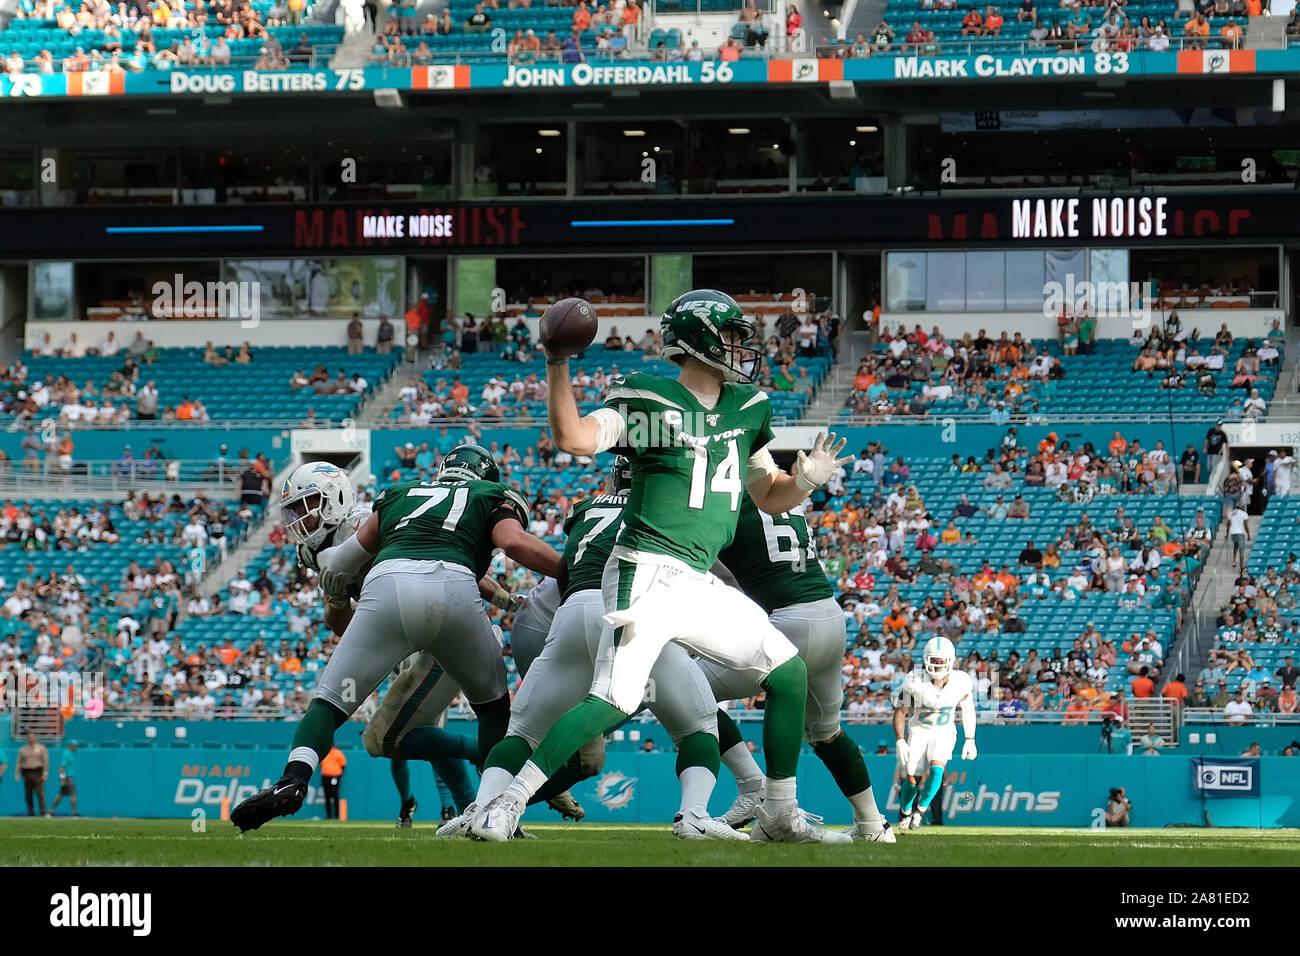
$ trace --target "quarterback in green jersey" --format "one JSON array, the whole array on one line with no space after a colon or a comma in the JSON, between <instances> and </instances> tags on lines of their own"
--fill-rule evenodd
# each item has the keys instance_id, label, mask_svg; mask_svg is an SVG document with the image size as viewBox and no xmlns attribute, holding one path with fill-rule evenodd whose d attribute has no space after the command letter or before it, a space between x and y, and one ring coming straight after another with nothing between
<instances>
[{"instance_id":1,"label":"quarterback in green jersey","mask_svg":"<svg viewBox=\"0 0 1300 956\"><path fill-rule=\"evenodd\" d=\"M816 828L796 805L795 774L803 733L807 671L795 648L770 622L762 608L712 575L710 569L734 536L739 505L747 489L760 509L777 515L796 507L835 472L844 443L820 435L810 455L800 452L791 474L781 472L769 452L772 412L766 394L753 384L761 363L754 325L731 296L708 289L688 292L671 303L661 320L664 357L681 367L677 379L634 373L612 383L603 408L582 417L573 396L566 357L548 356L549 417L556 446L577 456L617 448L630 459L632 481L621 527L602 576L605 621L589 696L557 721L509 786L480 812L470 827L474 836L498 842L511 838L527 800L587 739L611 729L640 708L649 674L670 641L735 670L753 673L767 693L763 736L767 761L764 798L751 838L757 841L848 842L848 836ZM706 806L720 761L715 738L688 761L704 772L681 777L692 790L691 806ZM690 688L656 686L657 696L690 693Z\"/></svg>"},{"instance_id":2,"label":"quarterback in green jersey","mask_svg":"<svg viewBox=\"0 0 1300 956\"><path fill-rule=\"evenodd\" d=\"M860 842L896 842L893 832L879 812L861 751L840 725L843 700L841 660L845 647L844 615L816 553L814 540L801 509L774 516L760 510L747 494L742 502L733 543L721 552L719 572L762 606L774 626L790 640L806 664L809 679L804 735L851 804L855 818L849 836ZM719 714L719 737L723 760L736 776L739 796L721 820L736 828L755 819L761 804L763 777L732 719ZM754 697L762 689L751 673L731 670L703 657L698 661L719 701Z\"/></svg>"},{"instance_id":3,"label":"quarterback in green jersey","mask_svg":"<svg viewBox=\"0 0 1300 956\"><path fill-rule=\"evenodd\" d=\"M541 652L531 664L514 701L507 736L488 756L474 803L466 811L438 830L440 836L466 836L478 811L506 789L554 723L582 699L591 686L607 610L602 595L602 578L622 523L632 478L628 460L619 456L613 471L612 490L575 503L564 524L567 536L561 580L563 604L556 611ZM644 701L677 745L683 803L673 823L677 838L743 840L748 837L708 815L706 807L697 803L700 776L711 792L715 774L694 764L691 756L717 748L717 718L712 693L703 674L682 645L666 643L650 674ZM568 787L598 772L604 761L604 735L597 734L547 782L547 787ZM674 688L677 692L659 693L658 688Z\"/></svg>"},{"instance_id":4,"label":"quarterback in green jersey","mask_svg":"<svg viewBox=\"0 0 1300 956\"><path fill-rule=\"evenodd\" d=\"M237 806L230 819L241 830L255 829L272 818L297 812L306 796L308 781L332 746L334 733L398 664L414 652L428 651L461 688L478 718L479 761L506 734L510 703L501 648L480 602L479 580L486 571L494 548L501 548L512 559L541 574L555 577L560 567L560 555L525 529L529 509L519 494L501 484L496 463L484 448L465 444L448 453L433 480L392 485L377 497L373 512L350 538L316 555L322 589L329 594L343 593L365 572L358 603L319 680L312 702L299 725L282 779Z\"/></svg>"}]
</instances>

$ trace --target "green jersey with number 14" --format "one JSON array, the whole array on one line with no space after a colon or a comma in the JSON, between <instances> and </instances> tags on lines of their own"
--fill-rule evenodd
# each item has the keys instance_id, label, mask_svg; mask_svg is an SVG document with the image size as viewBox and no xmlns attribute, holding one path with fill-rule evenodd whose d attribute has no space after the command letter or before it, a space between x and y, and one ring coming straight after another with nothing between
<instances>
[{"instance_id":1,"label":"green jersey with number 14","mask_svg":"<svg viewBox=\"0 0 1300 956\"><path fill-rule=\"evenodd\" d=\"M625 494L602 494L579 501L573 505L563 527L567 537L563 554L563 562L568 575L562 601L581 590L600 589L604 568L616 539L627 498Z\"/></svg>"},{"instance_id":2,"label":"green jersey with number 14","mask_svg":"<svg viewBox=\"0 0 1300 956\"><path fill-rule=\"evenodd\" d=\"M780 608L832 598L834 591L819 561L806 520L799 511L770 516L760 510L749 496L744 495L734 540L718 557L735 577L742 591L770 614Z\"/></svg>"},{"instance_id":3,"label":"green jersey with number 14","mask_svg":"<svg viewBox=\"0 0 1300 956\"><path fill-rule=\"evenodd\" d=\"M716 406L706 409L688 389L670 378L635 372L612 383L604 406L618 411L627 429L617 450L628 457L633 478L617 546L676 558L696 570L706 573L734 534L750 456L773 440L771 407L765 393L754 386L724 383Z\"/></svg>"},{"instance_id":4,"label":"green jersey with number 14","mask_svg":"<svg viewBox=\"0 0 1300 956\"><path fill-rule=\"evenodd\" d=\"M480 578L487 572L493 549L491 534L499 513L516 518L526 526L529 510L523 498L516 492L497 482L472 480L468 481L419 481L396 484L384 490L375 500L374 511L378 515L380 531L380 550L373 565L392 559L439 561L463 565Z\"/></svg>"}]
</instances>

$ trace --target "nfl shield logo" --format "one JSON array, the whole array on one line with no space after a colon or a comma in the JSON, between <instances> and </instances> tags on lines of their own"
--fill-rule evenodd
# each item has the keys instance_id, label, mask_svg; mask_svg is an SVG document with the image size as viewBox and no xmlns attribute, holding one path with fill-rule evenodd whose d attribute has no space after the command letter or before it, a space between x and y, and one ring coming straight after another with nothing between
<instances>
[{"instance_id":1,"label":"nfl shield logo","mask_svg":"<svg viewBox=\"0 0 1300 956\"><path fill-rule=\"evenodd\" d=\"M709 414L705 416L707 422L710 427L715 427L720 419L720 414Z\"/></svg>"}]
</instances>

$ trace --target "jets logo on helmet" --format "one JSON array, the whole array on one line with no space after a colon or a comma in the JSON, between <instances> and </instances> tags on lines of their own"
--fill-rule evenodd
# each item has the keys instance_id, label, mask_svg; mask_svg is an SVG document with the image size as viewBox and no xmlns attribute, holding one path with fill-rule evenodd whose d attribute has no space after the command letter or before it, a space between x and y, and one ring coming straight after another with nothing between
<instances>
[{"instance_id":1,"label":"jets logo on helmet","mask_svg":"<svg viewBox=\"0 0 1300 956\"><path fill-rule=\"evenodd\" d=\"M481 446L470 444L457 447L444 458L438 469L437 478L443 481L458 481L481 480L500 482L500 473L498 467L489 452Z\"/></svg>"},{"instance_id":2,"label":"jets logo on helmet","mask_svg":"<svg viewBox=\"0 0 1300 956\"><path fill-rule=\"evenodd\" d=\"M355 492L348 478L342 470L327 462L307 462L297 468L285 482L280 501L281 514L287 531L295 542L308 548L313 548L322 542L346 517L355 504Z\"/></svg>"},{"instance_id":3,"label":"jets logo on helmet","mask_svg":"<svg viewBox=\"0 0 1300 956\"><path fill-rule=\"evenodd\" d=\"M674 301L662 317L663 357L680 364L689 356L720 371L725 381L752 383L757 379L761 365L761 350L757 347L755 326L732 297L720 291L707 289L688 292Z\"/></svg>"},{"instance_id":4,"label":"jets logo on helmet","mask_svg":"<svg viewBox=\"0 0 1300 956\"><path fill-rule=\"evenodd\" d=\"M944 679L951 672L955 659L955 647L947 637L932 637L926 644L924 650L924 664L927 674L934 680Z\"/></svg>"}]
</instances>

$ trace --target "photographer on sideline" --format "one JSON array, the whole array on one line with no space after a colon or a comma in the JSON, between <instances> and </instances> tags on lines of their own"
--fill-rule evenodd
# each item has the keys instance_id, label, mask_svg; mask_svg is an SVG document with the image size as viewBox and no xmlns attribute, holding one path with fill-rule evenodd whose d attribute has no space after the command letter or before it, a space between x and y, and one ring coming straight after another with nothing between
<instances>
[{"instance_id":1,"label":"photographer on sideline","mask_svg":"<svg viewBox=\"0 0 1300 956\"><path fill-rule=\"evenodd\" d=\"M1107 810L1105 817L1107 827L1128 827L1133 803L1127 799L1125 787L1111 788L1109 794Z\"/></svg>"}]
</instances>

